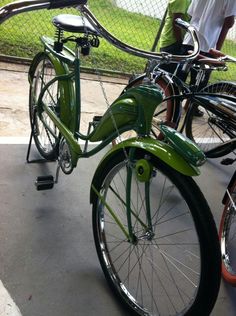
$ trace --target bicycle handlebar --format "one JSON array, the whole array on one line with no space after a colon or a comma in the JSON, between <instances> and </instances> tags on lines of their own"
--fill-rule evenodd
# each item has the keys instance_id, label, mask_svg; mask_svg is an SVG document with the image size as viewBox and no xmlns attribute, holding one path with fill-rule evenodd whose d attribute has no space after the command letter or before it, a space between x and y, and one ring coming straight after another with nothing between
<instances>
[{"instance_id":1,"label":"bicycle handlebar","mask_svg":"<svg viewBox=\"0 0 236 316\"><path fill-rule=\"evenodd\" d=\"M63 8L67 7L78 6L87 4L87 0L19 0L21 1L16 1L8 4L2 7L0 7L0 24L1 24L8 19L17 14L19 14L25 12L43 9L52 9Z\"/></svg>"},{"instance_id":2,"label":"bicycle handlebar","mask_svg":"<svg viewBox=\"0 0 236 316\"><path fill-rule=\"evenodd\" d=\"M50 0L50 5L49 9L53 9L67 7L68 5L71 6L75 6L88 4L87 3L88 0Z\"/></svg>"},{"instance_id":3,"label":"bicycle handlebar","mask_svg":"<svg viewBox=\"0 0 236 316\"><path fill-rule=\"evenodd\" d=\"M183 62L187 60L191 60L195 59L199 52L199 41L195 29L186 22L182 21L181 19L177 19L177 24L187 30L190 34L193 40L194 48L192 54L188 55L175 55L163 52L149 52L129 45L121 41L105 29L99 22L86 5L88 0L20 0L6 5L0 8L0 24L15 15L20 13L42 9L51 9L69 7L74 6L78 6L78 8L84 15L101 36L105 38L109 42L116 47L124 51L136 56L148 59L155 59L160 61L163 60L167 62Z\"/></svg>"},{"instance_id":4,"label":"bicycle handlebar","mask_svg":"<svg viewBox=\"0 0 236 316\"><path fill-rule=\"evenodd\" d=\"M179 18L175 19L175 24L180 27L187 31L188 31L188 29L190 25L189 23Z\"/></svg>"},{"instance_id":5,"label":"bicycle handlebar","mask_svg":"<svg viewBox=\"0 0 236 316\"><path fill-rule=\"evenodd\" d=\"M210 49L209 53L214 57L212 58L214 58L221 62L231 62L236 63L236 58L228 55L226 55L222 52L218 50L214 49Z\"/></svg>"},{"instance_id":6,"label":"bicycle handlebar","mask_svg":"<svg viewBox=\"0 0 236 316\"><path fill-rule=\"evenodd\" d=\"M224 56L219 58L219 61L226 62L231 62L236 63L236 58L228 55L226 55Z\"/></svg>"},{"instance_id":7,"label":"bicycle handlebar","mask_svg":"<svg viewBox=\"0 0 236 316\"><path fill-rule=\"evenodd\" d=\"M178 18L178 23L182 27L187 29L193 39L194 47L192 54L188 55L177 55L171 54L164 52L149 52L129 45L121 41L113 35L106 29L102 26L93 14L88 8L87 6L81 6L80 10L92 25L101 35L103 37L109 42L113 45L122 50L136 56L151 59L163 60L175 62L182 62L182 61L195 59L198 54L200 50L200 46L196 31L191 25Z\"/></svg>"}]
</instances>

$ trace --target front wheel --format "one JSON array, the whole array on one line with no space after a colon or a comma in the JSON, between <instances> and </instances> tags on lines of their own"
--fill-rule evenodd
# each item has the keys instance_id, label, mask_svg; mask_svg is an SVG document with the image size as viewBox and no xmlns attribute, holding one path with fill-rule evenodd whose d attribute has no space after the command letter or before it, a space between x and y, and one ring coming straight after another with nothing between
<instances>
[{"instance_id":1,"label":"front wheel","mask_svg":"<svg viewBox=\"0 0 236 316\"><path fill-rule=\"evenodd\" d=\"M221 245L222 261L222 274L224 279L231 285L236 286L236 234L235 236L236 229L236 205L235 207L236 201L236 172L235 172L227 192L226 193L226 197L225 205L222 216L220 224L219 236Z\"/></svg>"},{"instance_id":2,"label":"front wheel","mask_svg":"<svg viewBox=\"0 0 236 316\"><path fill-rule=\"evenodd\" d=\"M142 151L136 154L134 161L129 162L126 155L121 152L108 162L105 167L94 181L96 193L93 198L93 231L98 256L104 273L107 280L119 301L127 308L132 315L170 315L175 316L180 315L197 316L210 314L216 300L219 288L221 271L220 266L220 254L218 236L214 221L206 201L196 184L190 177L183 176L155 157ZM137 171L138 165L150 166L151 170L149 178L139 178ZM130 205L131 220L133 239L128 238L124 231L128 231L127 216L127 205ZM132 170L130 195L126 185L126 181L129 168Z\"/></svg>"}]
</instances>

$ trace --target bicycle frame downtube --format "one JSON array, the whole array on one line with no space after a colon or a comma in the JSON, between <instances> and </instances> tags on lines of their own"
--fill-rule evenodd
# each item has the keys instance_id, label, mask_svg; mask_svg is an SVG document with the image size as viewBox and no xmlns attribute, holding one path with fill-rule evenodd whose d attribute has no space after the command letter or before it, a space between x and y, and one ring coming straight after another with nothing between
<instances>
[{"instance_id":1,"label":"bicycle frame downtube","mask_svg":"<svg viewBox=\"0 0 236 316\"><path fill-rule=\"evenodd\" d=\"M80 146L73 134L62 122L58 117L49 107L44 104L43 103L43 108L50 118L54 123L59 130L60 132L65 138L69 144L72 150L72 158L73 164L75 167L78 159L78 156L82 154L82 151ZM46 125L46 124L44 121L43 123ZM74 156L73 158L73 154L74 152Z\"/></svg>"}]
</instances>

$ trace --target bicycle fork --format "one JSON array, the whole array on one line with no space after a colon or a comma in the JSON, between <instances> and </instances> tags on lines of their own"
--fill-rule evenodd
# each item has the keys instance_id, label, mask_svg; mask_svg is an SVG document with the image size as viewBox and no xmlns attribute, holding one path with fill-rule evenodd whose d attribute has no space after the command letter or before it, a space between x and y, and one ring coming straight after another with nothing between
<instances>
[{"instance_id":1,"label":"bicycle fork","mask_svg":"<svg viewBox=\"0 0 236 316\"><path fill-rule=\"evenodd\" d=\"M151 240L154 235L153 231L153 227L151 215L150 194L150 183L153 172L152 166L148 159L148 157L135 161L135 148L131 148L128 157L126 169L127 171L126 183L125 181L126 190L125 201L111 186L110 188L115 196L116 196L123 206L126 212L127 222L127 227L124 225L116 214L116 212L111 206L107 204L104 197L99 193L92 183L92 189L98 197L101 202L108 211L122 231L127 241L134 245L138 243L138 240L142 240L146 239ZM132 185L132 181L135 176L138 182L142 182L144 185L144 196L143 207L145 207L146 213L146 217L145 221L141 219L138 213L134 211L134 203L132 200L132 190L135 189ZM134 227L138 224L142 229L142 233L138 237L134 231Z\"/></svg>"},{"instance_id":2,"label":"bicycle fork","mask_svg":"<svg viewBox=\"0 0 236 316\"><path fill-rule=\"evenodd\" d=\"M153 236L153 228L151 216L150 193L150 181L152 174L152 167L150 163L147 158L141 159L135 162L135 166L134 167L135 148L131 148L129 155L129 161L127 167L126 192L126 202L127 220L129 235L129 241L134 244L138 243L138 239L151 239ZM132 194L132 177L136 177L138 182L143 182L144 186L144 205L146 212L146 222L145 224L133 210L132 212L132 202L131 198ZM140 236L136 236L133 230L134 224L132 221L132 214L133 216L133 222L137 220L143 229L144 234Z\"/></svg>"}]
</instances>

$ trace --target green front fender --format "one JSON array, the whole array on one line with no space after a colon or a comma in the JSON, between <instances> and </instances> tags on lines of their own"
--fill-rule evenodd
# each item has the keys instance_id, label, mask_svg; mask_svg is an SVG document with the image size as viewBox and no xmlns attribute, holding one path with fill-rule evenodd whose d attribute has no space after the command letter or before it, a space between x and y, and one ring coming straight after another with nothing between
<instances>
[{"instance_id":1,"label":"green front fender","mask_svg":"<svg viewBox=\"0 0 236 316\"><path fill-rule=\"evenodd\" d=\"M99 179L102 171L106 165L109 160L113 158L117 154L125 149L127 150L130 148L137 148L138 150L142 150L151 154L161 160L174 169L184 175L189 176L196 176L200 174L200 169L194 166L189 163L169 145L161 141L155 140L151 138L141 138L139 139L135 138L131 138L115 146L109 151L106 154L101 161L96 170L91 185L90 200L92 204L94 192L92 188L94 184L96 188L97 179Z\"/></svg>"}]
</instances>

